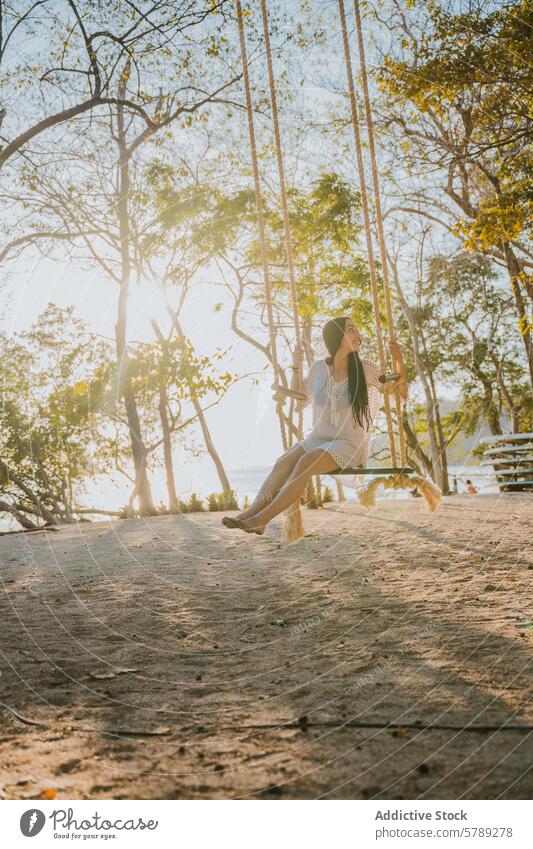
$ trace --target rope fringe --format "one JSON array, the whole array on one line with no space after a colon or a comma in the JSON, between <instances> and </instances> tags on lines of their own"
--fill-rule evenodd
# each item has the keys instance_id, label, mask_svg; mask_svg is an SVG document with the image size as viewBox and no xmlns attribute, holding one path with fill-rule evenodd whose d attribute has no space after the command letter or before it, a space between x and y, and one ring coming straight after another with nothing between
<instances>
[{"instance_id":1,"label":"rope fringe","mask_svg":"<svg viewBox=\"0 0 533 849\"><path fill-rule=\"evenodd\" d=\"M397 490L402 489L408 489L413 490L417 488L425 499L428 511L432 513L436 511L442 499L442 491L434 483L419 475L411 475L403 474L377 477L372 480L365 489L360 492L359 496L359 500L362 505L367 508L372 508L376 506L377 492L380 486L389 489Z\"/></svg>"},{"instance_id":2,"label":"rope fringe","mask_svg":"<svg viewBox=\"0 0 533 849\"><path fill-rule=\"evenodd\" d=\"M288 509L285 514L285 520L283 528L283 537L285 542L290 543L296 542L304 537L305 532L301 510L299 502L295 502Z\"/></svg>"}]
</instances>

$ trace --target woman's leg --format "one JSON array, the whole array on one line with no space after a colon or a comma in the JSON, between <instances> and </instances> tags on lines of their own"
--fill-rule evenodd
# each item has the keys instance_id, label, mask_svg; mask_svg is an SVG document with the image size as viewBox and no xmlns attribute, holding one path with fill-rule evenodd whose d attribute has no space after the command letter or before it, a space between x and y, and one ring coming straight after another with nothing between
<instances>
[{"instance_id":1,"label":"woman's leg","mask_svg":"<svg viewBox=\"0 0 533 849\"><path fill-rule=\"evenodd\" d=\"M256 497L248 509L240 513L237 518L245 520L254 515L271 503L292 472L298 460L305 454L304 449L297 445L295 445L278 458L271 472L263 483Z\"/></svg>"},{"instance_id":2,"label":"woman's leg","mask_svg":"<svg viewBox=\"0 0 533 849\"><path fill-rule=\"evenodd\" d=\"M292 472L274 499L246 522L249 528L262 533L267 524L276 516L299 499L307 483L314 474L326 474L337 469L339 465L328 452L322 449L317 449L301 456L296 463Z\"/></svg>"}]
</instances>

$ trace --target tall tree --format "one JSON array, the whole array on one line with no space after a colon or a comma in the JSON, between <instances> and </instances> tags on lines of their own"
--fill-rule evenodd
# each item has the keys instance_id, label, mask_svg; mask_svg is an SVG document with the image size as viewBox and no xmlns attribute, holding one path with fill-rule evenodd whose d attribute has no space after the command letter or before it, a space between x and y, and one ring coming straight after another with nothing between
<instances>
[{"instance_id":1,"label":"tall tree","mask_svg":"<svg viewBox=\"0 0 533 849\"><path fill-rule=\"evenodd\" d=\"M110 346L89 334L84 324L70 310L62 310L50 305L29 330L11 337L0 335L0 356L2 363L2 397L0 407L0 492L2 496L0 511L10 513L25 527L31 527L38 518L50 524L75 520L83 506L83 482L91 468L94 473L108 471L103 430L105 396L111 392ZM91 512L101 512L97 506Z\"/></svg>"},{"instance_id":2,"label":"tall tree","mask_svg":"<svg viewBox=\"0 0 533 849\"><path fill-rule=\"evenodd\" d=\"M531 26L533 10L528 0L496 7L478 0L459 13L444 3L422 0L412 3L407 14L400 0L392 0L392 13L384 20L393 35L392 52L384 57L376 77L387 96L382 123L395 130L396 157L400 149L404 174L418 174L423 187L407 193L399 205L408 215L415 213L441 223L464 242L465 248L488 253L507 269L530 376L533 385L533 343L528 303L533 299L533 288L530 271L533 266L533 255L529 246L531 207L529 176L531 165L531 65L527 60L531 45ZM428 167L434 176L431 190L427 189Z\"/></svg>"},{"instance_id":3,"label":"tall tree","mask_svg":"<svg viewBox=\"0 0 533 849\"><path fill-rule=\"evenodd\" d=\"M125 404L135 469L135 493L141 514L152 515L155 510L147 469L147 446L143 437L141 420L130 380L127 339L128 299L133 273L142 274L143 265L140 255L149 236L151 215L143 203L142 176L142 153L145 147L155 143L155 136L177 123L183 132L190 124L193 116L209 105L224 102L223 92L232 86L237 77L223 64L227 79L221 83L215 67L204 68L185 46L181 55L168 57L168 47L163 53L176 78L183 77L183 85L167 94L160 91L150 112L129 109L130 88L138 85L139 68L135 54L125 54L116 84L116 97L107 105L108 115L98 120L69 147L68 161L71 169L65 174L65 152L45 157L46 165L40 162L26 168L22 179L28 194L23 200L31 210L32 234L12 240L11 247L16 251L33 242L84 247L86 258L103 270L108 278L118 285L117 318L115 329L118 391ZM205 19L219 14L218 8L202 9L190 16L183 5L180 31L185 32L197 25L205 35ZM203 58L215 55L213 42ZM114 192L109 191L109 177L113 178Z\"/></svg>"},{"instance_id":4,"label":"tall tree","mask_svg":"<svg viewBox=\"0 0 533 849\"><path fill-rule=\"evenodd\" d=\"M68 0L58 3L53 0L19 0L15 3L1 2L0 7L0 66L3 87L11 96L0 107L3 146L0 151L0 169L14 156L24 154L29 144L43 133L95 110L102 114L110 106L123 108L130 114L138 114L151 130L167 126L188 107L184 104L187 87L194 90L194 84L182 86L187 66L197 61L192 44L184 48L174 64L171 47L180 36L184 37L193 32L210 16L224 17L229 0L190 3L186 0L162 0L146 11L127 0L118 0L111 4L102 1ZM146 71L162 70L163 64L167 66L167 79L176 81L175 91L167 94L168 109L155 114L150 108L159 99L159 93L148 94ZM128 89L118 90L117 82L127 58L135 62L136 74ZM211 35L211 53L215 55L220 43L216 30ZM33 39L31 52L19 49L25 39ZM174 75L177 67L182 69L180 77Z\"/></svg>"}]
</instances>

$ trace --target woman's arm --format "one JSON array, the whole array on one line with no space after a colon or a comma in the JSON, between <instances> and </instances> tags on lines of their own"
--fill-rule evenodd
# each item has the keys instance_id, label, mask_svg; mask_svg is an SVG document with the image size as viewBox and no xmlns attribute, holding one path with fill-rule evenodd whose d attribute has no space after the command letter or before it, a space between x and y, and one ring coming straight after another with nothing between
<instances>
[{"instance_id":1,"label":"woman's arm","mask_svg":"<svg viewBox=\"0 0 533 849\"><path fill-rule=\"evenodd\" d=\"M303 401L307 400L307 393L304 391L300 391L288 388L274 382L271 387L275 391L274 399L276 400L276 395L280 395L283 397L289 397L299 401Z\"/></svg>"},{"instance_id":2,"label":"woman's arm","mask_svg":"<svg viewBox=\"0 0 533 849\"><path fill-rule=\"evenodd\" d=\"M306 404L308 400L308 393L303 379L302 370L304 354L303 348L297 347L294 353L293 376L291 383L291 388L286 387L276 383L272 384L272 389L275 391L274 400L279 400L288 397L295 399L302 404Z\"/></svg>"}]
</instances>

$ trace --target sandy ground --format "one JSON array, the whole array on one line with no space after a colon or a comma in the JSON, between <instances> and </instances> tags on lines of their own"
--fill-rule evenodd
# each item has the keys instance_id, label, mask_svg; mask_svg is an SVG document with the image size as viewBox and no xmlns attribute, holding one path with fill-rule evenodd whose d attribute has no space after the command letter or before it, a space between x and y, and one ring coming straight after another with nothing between
<instances>
[{"instance_id":1,"label":"sandy ground","mask_svg":"<svg viewBox=\"0 0 533 849\"><path fill-rule=\"evenodd\" d=\"M5 798L210 798L394 798L398 799L529 798L532 792L528 664L533 633L531 607L533 499L527 495L449 497L435 516L426 515L421 501L387 502L370 512L349 504L303 513L309 536L289 548L281 543L281 524L275 522L264 539L221 528L221 513L67 526L57 531L1 537L0 794Z\"/></svg>"}]
</instances>

